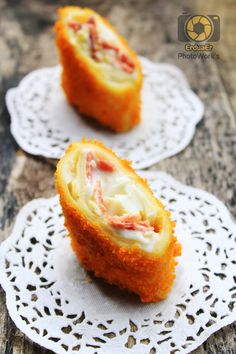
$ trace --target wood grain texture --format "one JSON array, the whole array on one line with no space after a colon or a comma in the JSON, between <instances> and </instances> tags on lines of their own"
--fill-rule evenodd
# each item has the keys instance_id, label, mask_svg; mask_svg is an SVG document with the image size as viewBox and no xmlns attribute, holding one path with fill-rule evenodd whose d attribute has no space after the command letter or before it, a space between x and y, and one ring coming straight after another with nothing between
<instances>
[{"instance_id":1,"label":"wood grain texture","mask_svg":"<svg viewBox=\"0 0 236 354\"><path fill-rule=\"evenodd\" d=\"M171 174L181 182L204 189L214 194L226 204L235 218L236 216L236 128L235 124L236 102L236 43L235 39L236 15L236 2L232 0L224 1L202 0L194 2L176 0L169 2L163 0L131 1L95 1L80 1L80 5L90 6L109 18L122 34L127 37L131 46L139 53L157 61L177 64L186 74L191 86L205 103L205 117L198 125L195 137L191 143L183 152L152 167L151 170L162 170ZM9 131L10 119L4 103L5 92L10 87L15 86L24 75L36 68L53 65L58 62L52 27L56 17L56 8L69 3L74 5L77 1L19 0L0 0L0 23L0 51L1 55L0 78L0 154L1 158L0 181L0 242L8 236L12 228L16 214L26 202L36 197L49 197L55 193L53 176L55 167L55 161L30 156L19 149L11 136ZM177 18L183 11L220 15L222 23L222 38L216 45L216 50L221 60L179 60L176 54L183 49L183 45L177 41ZM0 289L0 354L47 354L51 352L33 343L19 331L9 317L6 308L4 291ZM232 324L212 335L204 344L194 351L195 354L236 354L236 326Z\"/></svg>"}]
</instances>

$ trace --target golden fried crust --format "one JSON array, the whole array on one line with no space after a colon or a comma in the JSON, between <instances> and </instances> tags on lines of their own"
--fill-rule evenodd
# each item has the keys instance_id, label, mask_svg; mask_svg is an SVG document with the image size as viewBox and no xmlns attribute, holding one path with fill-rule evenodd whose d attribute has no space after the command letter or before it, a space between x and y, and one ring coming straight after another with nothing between
<instances>
[{"instance_id":1,"label":"golden fried crust","mask_svg":"<svg viewBox=\"0 0 236 354\"><path fill-rule=\"evenodd\" d=\"M165 210L160 201L158 201L168 219L171 226L171 235L169 244L162 254L148 253L137 247L122 247L115 243L103 229L98 225L100 223L92 224L72 205L68 199L61 176L60 168L64 158L65 160L72 149L78 148L78 144L72 144L67 150L65 155L58 164L56 172L56 187L60 196L60 201L65 219L65 225L68 230L71 240L72 247L76 254L82 266L89 271L93 271L96 276L105 279L108 283L117 285L121 288L137 294L140 296L142 302L154 302L166 298L175 278L175 269L176 263L175 258L181 254L181 247L174 236L174 222L170 220L170 216L169 212ZM124 160L122 162L127 170L131 170L135 173L128 162ZM116 155L111 151L98 142L94 143L107 150L117 159ZM138 177L139 182L149 189L146 181Z\"/></svg>"},{"instance_id":2,"label":"golden fried crust","mask_svg":"<svg viewBox=\"0 0 236 354\"><path fill-rule=\"evenodd\" d=\"M74 105L80 112L87 116L94 118L104 125L109 127L116 132L120 132L127 131L140 122L141 102L141 89L143 77L139 61L136 55L128 46L126 42L104 18L100 17L100 20L116 34L128 52L130 57L135 64L138 77L134 84L127 87L122 90L109 89L101 80L99 76L94 74L85 59L78 55L74 47L69 43L68 36L63 20L67 15L69 10L78 9L75 7L64 7L59 10L59 20L55 23L56 43L59 50L60 58L63 67L62 80L62 86L70 104ZM91 9L84 9L84 11L89 11L90 14L95 14Z\"/></svg>"}]
</instances>

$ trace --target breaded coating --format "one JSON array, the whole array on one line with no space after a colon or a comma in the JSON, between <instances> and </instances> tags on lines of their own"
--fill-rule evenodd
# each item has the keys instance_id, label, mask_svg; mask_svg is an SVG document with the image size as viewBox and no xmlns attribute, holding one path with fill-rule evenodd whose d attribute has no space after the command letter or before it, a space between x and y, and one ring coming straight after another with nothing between
<instances>
[{"instance_id":1,"label":"breaded coating","mask_svg":"<svg viewBox=\"0 0 236 354\"><path fill-rule=\"evenodd\" d=\"M142 302L155 302L166 298L175 278L176 257L181 254L181 246L174 235L175 224L171 219L170 214L153 194L146 181L137 175L130 165L129 161L119 159L115 153L97 141L84 140L80 143L74 143L70 145L65 154L58 163L56 173L56 187L60 197L60 201L65 219L65 225L71 238L71 243L80 263L86 270L91 271L98 277L138 295ZM100 168L105 165L106 170L101 171L106 175L114 173L118 170L120 175L127 177L142 190L156 212L152 220L142 220L131 224L132 217L123 216L111 217L108 209L104 213L104 208L107 208L105 190L103 196L101 214L96 214L89 208L89 198L85 197L86 184L90 183L91 173L95 175L96 168ZM152 229L159 233L159 239L152 249L144 249L138 241L124 239L122 232L118 234L116 233L121 230L106 224L112 218L116 220L127 220L121 224L121 228L128 227L135 231L137 226L145 231ZM83 158L85 154L93 154L97 161L101 157L110 162L106 165L99 163L93 164L89 179L83 166ZM76 183L80 184L81 190L75 193ZM90 163L91 155L89 155L86 164ZM113 170L109 169L107 166L112 166ZM80 171L79 177L75 171ZM74 184L71 188L71 179Z\"/></svg>"},{"instance_id":2,"label":"breaded coating","mask_svg":"<svg viewBox=\"0 0 236 354\"><path fill-rule=\"evenodd\" d=\"M141 90L143 77L140 63L136 55L128 46L126 42L109 23L106 19L102 17L90 9L70 6L67 6L58 10L59 18L55 25L56 39L56 43L59 50L60 60L63 68L61 81L63 89L70 104L76 107L79 112L100 122L101 124L110 128L116 132L122 132L127 131L139 123L141 115ZM112 39L104 40L102 36L108 31L112 34Z\"/></svg>"}]
</instances>

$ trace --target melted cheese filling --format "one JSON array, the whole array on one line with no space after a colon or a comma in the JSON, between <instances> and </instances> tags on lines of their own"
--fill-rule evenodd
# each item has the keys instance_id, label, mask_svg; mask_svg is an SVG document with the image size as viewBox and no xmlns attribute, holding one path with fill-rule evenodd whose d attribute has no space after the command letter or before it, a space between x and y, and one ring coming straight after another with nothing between
<instances>
[{"instance_id":1,"label":"melted cheese filling","mask_svg":"<svg viewBox=\"0 0 236 354\"><path fill-rule=\"evenodd\" d=\"M101 78L113 84L125 84L130 83L137 78L137 71L135 67L129 72L123 69L121 63L117 59L117 54L115 50L100 48L96 51L96 60L92 57L91 48L91 40L89 26L84 20L82 14L78 15L72 14L65 19L65 25L67 29L69 41L75 48L77 52L87 60L97 73L99 73ZM96 31L100 41L108 43L108 44L117 48L120 54L124 54L130 62L132 62L126 49L114 32L99 19L97 15L93 15L96 25ZM82 23L80 29L76 30L69 27L69 25L73 20L76 23ZM80 20L83 19L83 22Z\"/></svg>"},{"instance_id":2,"label":"melted cheese filling","mask_svg":"<svg viewBox=\"0 0 236 354\"><path fill-rule=\"evenodd\" d=\"M169 232L163 226L159 230L155 227L160 210L158 210L157 205L150 200L137 182L124 173L116 166L113 171L108 171L97 167L97 160L101 157L89 149L84 149L83 152L76 161L73 172L74 177L68 177L68 188L72 197L75 201L80 203L80 207L89 219L96 222L99 218L99 224L110 233L111 237L123 245L134 245L139 247L146 252L152 252L156 249L161 251L168 239L165 234ZM150 227L140 229L135 227L132 229L115 225L109 223L110 218L117 217L125 217L128 215L135 215L141 222L147 222ZM87 168L88 164L87 157L92 152L94 159L89 164L91 167L91 179L87 174ZM102 208L97 194L96 187L99 182L102 195ZM104 213L103 207L106 208Z\"/></svg>"}]
</instances>

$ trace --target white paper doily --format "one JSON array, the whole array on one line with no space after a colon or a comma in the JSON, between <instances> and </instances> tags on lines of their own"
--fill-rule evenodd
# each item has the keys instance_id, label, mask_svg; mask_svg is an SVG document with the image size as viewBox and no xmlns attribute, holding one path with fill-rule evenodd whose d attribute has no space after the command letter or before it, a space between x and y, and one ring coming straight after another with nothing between
<instances>
[{"instance_id":1,"label":"white paper doily","mask_svg":"<svg viewBox=\"0 0 236 354\"><path fill-rule=\"evenodd\" d=\"M32 340L60 354L94 353L111 354L130 353L135 354L154 353L169 354L190 352L204 341L215 331L236 319L234 306L236 294L236 272L235 249L236 227L224 205L213 196L205 192L182 185L166 174L158 172L143 172L142 175L148 179L151 186L158 196L172 212L173 218L177 221L176 233L183 246L183 254L179 259L177 270L177 279L167 300L154 304L141 304L135 296L128 294L91 277L80 267L74 254L71 249L63 224L63 219L57 197L35 200L27 204L20 212L11 236L0 246L0 277L2 285L6 292L7 305L10 315L18 327Z\"/></svg>"},{"instance_id":2,"label":"white paper doily","mask_svg":"<svg viewBox=\"0 0 236 354\"><path fill-rule=\"evenodd\" d=\"M80 117L76 111L67 103L60 85L60 77L61 67L44 68L32 72L23 79L17 88L11 89L7 92L6 99L7 106L11 116L11 131L15 139L22 149L32 154L44 156L50 158L60 158L69 142L81 140L82 137L98 139L117 152L119 156L133 161L134 168L145 168L163 159L176 154L185 148L193 137L196 125L203 116L203 105L199 98L192 92L182 71L176 67L168 64L156 64L145 58L141 58L144 75L144 85L142 93L143 108L141 124L136 127L128 133L118 134L112 133L93 122Z\"/></svg>"}]
</instances>

